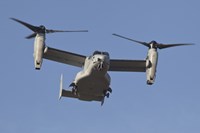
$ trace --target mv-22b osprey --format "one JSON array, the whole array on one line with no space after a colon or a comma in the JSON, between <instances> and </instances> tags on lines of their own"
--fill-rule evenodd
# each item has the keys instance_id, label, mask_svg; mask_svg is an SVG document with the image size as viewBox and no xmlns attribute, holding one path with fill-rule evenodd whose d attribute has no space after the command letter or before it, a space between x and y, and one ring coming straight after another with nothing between
<instances>
[{"instance_id":1,"label":"mv-22b osprey","mask_svg":"<svg viewBox=\"0 0 200 133\"><path fill-rule=\"evenodd\" d=\"M46 59L66 64L74 66L84 68L79 72L78 72L73 82L70 84L71 90L64 90L62 86L63 78L61 74L60 89L60 93L59 98L64 97L76 98L80 100L89 101L100 101L102 105L106 96L108 98L110 93L112 93L110 86L111 79L107 71L116 71L139 72L146 72L147 85L151 85L154 83L155 77L158 58L158 54L157 49L162 49L177 46L187 45L191 45L190 43L178 44L162 44L155 42L157 41L152 41L149 43L138 41L115 34L114 35L143 45L149 48L148 53L146 60L144 60L110 59L108 52L96 51L90 56L86 56L78 54L56 49L50 47L45 44L45 37L46 33L63 32L87 32L87 30L70 31L60 30L51 30L47 29L43 26L34 26L20 20L14 18L10 18L13 20L25 26L34 32L34 33L26 37L28 39L35 37L34 48L34 61L35 69L39 70L42 64L43 58Z\"/></svg>"}]
</instances>

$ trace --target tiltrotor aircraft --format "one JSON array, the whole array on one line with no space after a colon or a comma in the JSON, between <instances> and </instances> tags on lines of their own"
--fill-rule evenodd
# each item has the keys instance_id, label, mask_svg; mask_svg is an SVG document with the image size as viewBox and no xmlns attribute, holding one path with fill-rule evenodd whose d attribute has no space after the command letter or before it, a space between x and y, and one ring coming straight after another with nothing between
<instances>
[{"instance_id":1,"label":"tiltrotor aircraft","mask_svg":"<svg viewBox=\"0 0 200 133\"><path fill-rule=\"evenodd\" d=\"M39 26L34 26L20 20L14 18L10 18L13 20L25 26L34 32L34 33L26 37L28 39L35 38L34 47L34 61L35 69L40 70L42 64L43 58L46 59L66 64L82 68L81 72L78 72L75 78L71 84L70 83L71 90L67 90L63 89L63 76L61 75L60 85L60 89L59 98L64 97L76 98L80 100L87 101L100 101L102 106L106 96L108 98L110 93L112 93L112 89L110 87L111 79L107 71L116 71L139 72L146 72L147 82L148 85L152 85L154 83L155 77L158 58L158 54L157 49L169 48L170 47L186 45L192 45L190 44L162 44L155 42L157 41L152 41L149 43L138 41L124 37L120 35L114 34L113 35L130 40L148 47L149 48L146 60L110 59L109 52L98 51L94 51L93 55L87 56L78 54L49 47L45 43L45 39L46 33L63 32L87 32L87 30L70 31L62 30L54 30L46 29L43 25L38 27Z\"/></svg>"}]
</instances>

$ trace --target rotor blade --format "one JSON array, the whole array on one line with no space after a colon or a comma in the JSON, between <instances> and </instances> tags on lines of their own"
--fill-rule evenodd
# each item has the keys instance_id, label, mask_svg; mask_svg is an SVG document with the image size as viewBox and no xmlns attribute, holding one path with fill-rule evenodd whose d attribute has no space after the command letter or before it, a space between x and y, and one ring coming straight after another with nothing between
<instances>
[{"instance_id":1,"label":"rotor blade","mask_svg":"<svg viewBox=\"0 0 200 133\"><path fill-rule=\"evenodd\" d=\"M38 33L34 33L26 37L26 39L30 39L35 37L37 34Z\"/></svg>"},{"instance_id":2,"label":"rotor blade","mask_svg":"<svg viewBox=\"0 0 200 133\"><path fill-rule=\"evenodd\" d=\"M128 38L117 34L111 34L115 36L116 36L129 40L143 45L147 47L149 47L149 43L139 41Z\"/></svg>"},{"instance_id":3,"label":"rotor blade","mask_svg":"<svg viewBox=\"0 0 200 133\"><path fill-rule=\"evenodd\" d=\"M173 47L180 46L195 45L194 44L190 43L182 43L184 44L181 43L179 44L157 44L157 48L161 49Z\"/></svg>"},{"instance_id":4,"label":"rotor blade","mask_svg":"<svg viewBox=\"0 0 200 133\"><path fill-rule=\"evenodd\" d=\"M9 18L25 26L31 30L35 32L39 31L38 30L39 28L40 30L40 28L27 23L20 20L13 18Z\"/></svg>"},{"instance_id":5,"label":"rotor blade","mask_svg":"<svg viewBox=\"0 0 200 133\"><path fill-rule=\"evenodd\" d=\"M46 33L50 33L61 32L88 32L88 30L56 30L46 29Z\"/></svg>"}]
</instances>

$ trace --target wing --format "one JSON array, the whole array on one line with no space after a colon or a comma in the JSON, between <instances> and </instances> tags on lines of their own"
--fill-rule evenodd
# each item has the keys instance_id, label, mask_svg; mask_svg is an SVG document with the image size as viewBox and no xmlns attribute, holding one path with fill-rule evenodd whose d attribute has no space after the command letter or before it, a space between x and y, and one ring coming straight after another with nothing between
<instances>
[{"instance_id":1,"label":"wing","mask_svg":"<svg viewBox=\"0 0 200 133\"><path fill-rule=\"evenodd\" d=\"M135 72L145 72L146 70L146 61L144 60L123 60L115 59L111 59L110 62L110 66L109 71L120 71Z\"/></svg>"},{"instance_id":2,"label":"wing","mask_svg":"<svg viewBox=\"0 0 200 133\"><path fill-rule=\"evenodd\" d=\"M56 49L48 47L46 47L45 50L43 57L43 58L54 61L67 64L70 65L76 66L78 67L82 67L85 61L86 57L87 56L80 55L73 53L69 52Z\"/></svg>"}]
</instances>

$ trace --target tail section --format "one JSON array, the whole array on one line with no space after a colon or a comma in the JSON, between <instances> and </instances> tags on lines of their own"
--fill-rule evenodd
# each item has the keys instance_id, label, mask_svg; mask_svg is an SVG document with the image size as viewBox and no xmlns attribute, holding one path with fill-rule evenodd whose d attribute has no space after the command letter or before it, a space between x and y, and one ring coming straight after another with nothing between
<instances>
[{"instance_id":1,"label":"tail section","mask_svg":"<svg viewBox=\"0 0 200 133\"><path fill-rule=\"evenodd\" d=\"M72 91L66 90L63 89L63 74L61 74L60 85L59 98L60 101L61 97L65 97L76 98L80 98L78 96L73 94Z\"/></svg>"},{"instance_id":2,"label":"tail section","mask_svg":"<svg viewBox=\"0 0 200 133\"><path fill-rule=\"evenodd\" d=\"M63 90L63 74L61 74L60 85L59 97L59 101L61 99Z\"/></svg>"},{"instance_id":3,"label":"tail section","mask_svg":"<svg viewBox=\"0 0 200 133\"><path fill-rule=\"evenodd\" d=\"M93 95L81 94L75 95L72 91L63 89L63 74L61 74L60 83L59 98L60 101L61 97L78 98L77 99L85 101L100 101L101 103L102 106L104 102L104 98L106 97L102 96L97 96Z\"/></svg>"}]
</instances>

